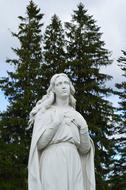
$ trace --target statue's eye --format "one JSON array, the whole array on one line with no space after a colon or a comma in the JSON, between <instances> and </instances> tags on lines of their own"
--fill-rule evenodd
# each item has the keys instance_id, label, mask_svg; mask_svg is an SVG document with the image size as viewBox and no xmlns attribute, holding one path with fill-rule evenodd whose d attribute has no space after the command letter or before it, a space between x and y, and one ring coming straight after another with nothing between
<instances>
[{"instance_id":1,"label":"statue's eye","mask_svg":"<svg viewBox=\"0 0 126 190\"><path fill-rule=\"evenodd\" d=\"M66 84L69 84L69 82L67 81L63 82Z\"/></svg>"},{"instance_id":2,"label":"statue's eye","mask_svg":"<svg viewBox=\"0 0 126 190\"><path fill-rule=\"evenodd\" d=\"M58 86L62 84L62 82L59 82L55 85Z\"/></svg>"}]
</instances>

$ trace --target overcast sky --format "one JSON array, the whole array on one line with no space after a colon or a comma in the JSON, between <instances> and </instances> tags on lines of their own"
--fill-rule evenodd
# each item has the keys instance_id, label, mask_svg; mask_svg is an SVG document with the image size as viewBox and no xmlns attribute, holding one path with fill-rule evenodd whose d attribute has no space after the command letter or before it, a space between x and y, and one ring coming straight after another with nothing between
<instances>
[{"instance_id":1,"label":"overcast sky","mask_svg":"<svg viewBox=\"0 0 126 190\"><path fill-rule=\"evenodd\" d=\"M126 0L81 0L83 1L77 0L34 0L34 1L45 15L44 18L44 22L48 23L55 12L63 22L70 21L71 15L76 8L80 1L86 6L89 15L93 15L93 18L97 21L97 25L101 27L101 32L103 33L102 38L106 44L106 48L112 52L112 58L114 61L112 65L106 68L104 68L104 72L110 74L115 78L108 84L112 87L114 87L114 84L123 80L122 74L120 69L117 65L116 60L122 55L120 50L126 50L126 26L125 22L126 16ZM10 30L16 33L19 22L18 16L25 16L26 11L26 7L30 1L26 0L0 0L0 23L1 27L0 32L0 45L1 43L0 52L0 77L7 75L7 70L11 70L11 66L5 63L6 58L13 58L14 55L11 50L11 47L17 47L17 39L12 38ZM2 92L0 92L0 110L5 110L7 103ZM118 97L111 97L110 100L117 106Z\"/></svg>"}]
</instances>

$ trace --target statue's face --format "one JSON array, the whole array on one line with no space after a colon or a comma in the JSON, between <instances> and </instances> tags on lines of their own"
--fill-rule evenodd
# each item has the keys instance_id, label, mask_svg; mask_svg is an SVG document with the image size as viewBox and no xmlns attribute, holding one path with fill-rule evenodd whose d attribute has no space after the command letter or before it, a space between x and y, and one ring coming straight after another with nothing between
<instances>
[{"instance_id":1,"label":"statue's face","mask_svg":"<svg viewBox=\"0 0 126 190\"><path fill-rule=\"evenodd\" d=\"M70 83L69 79L64 76L59 76L56 80L55 82L54 91L56 95L56 97L63 98L69 97L70 93Z\"/></svg>"}]
</instances>

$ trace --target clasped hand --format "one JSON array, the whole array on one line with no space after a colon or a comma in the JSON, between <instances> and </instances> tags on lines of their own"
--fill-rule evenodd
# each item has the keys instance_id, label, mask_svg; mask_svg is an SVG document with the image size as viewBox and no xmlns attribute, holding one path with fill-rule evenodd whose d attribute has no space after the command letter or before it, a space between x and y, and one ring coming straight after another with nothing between
<instances>
[{"instance_id":1,"label":"clasped hand","mask_svg":"<svg viewBox=\"0 0 126 190\"><path fill-rule=\"evenodd\" d=\"M56 110L54 114L52 116L52 121L55 126L58 126L64 122L68 124L68 125L72 125L73 124L77 126L80 131L81 128L81 130L86 128L87 126L86 122L82 116L78 118L76 118L71 114L70 116L69 112L65 112L64 110L64 112L58 111Z\"/></svg>"}]
</instances>

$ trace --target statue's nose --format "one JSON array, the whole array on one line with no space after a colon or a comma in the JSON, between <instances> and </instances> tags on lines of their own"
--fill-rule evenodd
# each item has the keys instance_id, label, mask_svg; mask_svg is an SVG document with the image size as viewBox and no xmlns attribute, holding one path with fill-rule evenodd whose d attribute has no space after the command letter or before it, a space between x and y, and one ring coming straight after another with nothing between
<instances>
[{"instance_id":1,"label":"statue's nose","mask_svg":"<svg viewBox=\"0 0 126 190\"><path fill-rule=\"evenodd\" d=\"M62 88L65 89L66 89L65 85L63 83Z\"/></svg>"}]
</instances>

